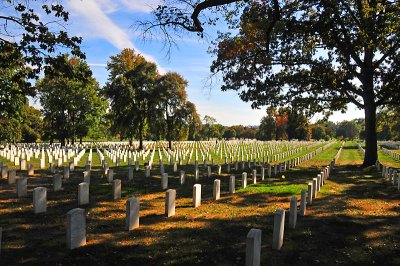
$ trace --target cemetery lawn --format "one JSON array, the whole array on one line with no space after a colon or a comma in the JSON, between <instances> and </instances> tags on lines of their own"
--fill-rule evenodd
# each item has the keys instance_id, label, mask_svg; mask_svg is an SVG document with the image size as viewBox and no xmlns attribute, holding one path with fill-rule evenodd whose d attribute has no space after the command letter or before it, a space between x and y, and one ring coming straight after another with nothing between
<instances>
[{"instance_id":1,"label":"cemetery lawn","mask_svg":"<svg viewBox=\"0 0 400 266\"><path fill-rule=\"evenodd\" d=\"M0 179L0 225L3 229L1 265L25 264L30 265L126 265L245 265L246 235L251 228L262 229L261 265L400 265L400 193L377 173L374 168L359 169L363 157L353 142L346 143L334 171L320 191L304 217L298 217L296 230L287 228L290 196L296 195L300 200L300 192L336 154L341 144L338 142L309 161L278 176L261 181L258 175L257 185L252 185L251 173L248 169L248 187L241 188L241 171L233 172L236 177L236 194L228 194L228 182L230 174L226 174L226 166L222 168L223 175L216 176L214 167L212 178L203 177L205 170L201 165L202 205L194 210L192 206L193 166L183 166L187 173L186 184L179 186L178 174L173 174L168 165L165 170L170 174L169 187L177 190L176 215L169 218L164 217L164 204L165 192L160 189L160 177L157 170L152 172L153 176L148 179L144 178L143 169L135 173L133 182L127 180L127 166L118 167L114 178L122 179L122 200L111 201L111 186L100 173L100 161L97 154L93 153L93 169L90 188L90 204L85 206L87 221L87 246L70 251L65 248L65 218L68 211L77 207L77 186L82 180L82 164L71 176L69 181L63 183L64 191L52 192L52 180L49 171L40 171L28 180L28 198L16 199L14 188L4 179ZM286 209L286 222L284 244L280 252L272 250L273 213L280 208ZM125 200L133 195L140 199L140 227L130 232L125 230ZM32 187L47 186L47 213L35 215L32 210ZM221 198L218 202L212 199L213 181L216 177L221 180ZM380 159L391 161L380 153Z\"/></svg>"},{"instance_id":2,"label":"cemetery lawn","mask_svg":"<svg viewBox=\"0 0 400 266\"><path fill-rule=\"evenodd\" d=\"M396 159L395 158L388 155L381 151L379 151L378 154L379 159L383 164L388 166L391 167L396 168L400 168L400 161Z\"/></svg>"}]
</instances>

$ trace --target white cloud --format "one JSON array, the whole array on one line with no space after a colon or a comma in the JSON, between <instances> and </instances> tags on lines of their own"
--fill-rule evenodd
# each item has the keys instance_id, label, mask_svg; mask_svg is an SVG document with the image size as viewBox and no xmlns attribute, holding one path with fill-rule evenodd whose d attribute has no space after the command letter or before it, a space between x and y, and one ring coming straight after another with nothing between
<instances>
[{"instance_id":1,"label":"white cloud","mask_svg":"<svg viewBox=\"0 0 400 266\"><path fill-rule=\"evenodd\" d=\"M140 12L149 13L159 5L163 3L162 2L161 0L133 0L135 1L127 0L121 0L122 4L127 8L132 11Z\"/></svg>"},{"instance_id":2,"label":"white cloud","mask_svg":"<svg viewBox=\"0 0 400 266\"><path fill-rule=\"evenodd\" d=\"M79 0L69 0L69 8L71 15L76 16L82 20L79 30L82 37L99 38L104 39L110 43L115 47L121 50L125 48L130 48L134 49L145 57L147 61L157 63L154 57L140 52L134 45L126 31L121 28L116 24L107 16L106 12L113 12L117 10L115 5L111 2L107 0L95 1L97 0L87 0L83 1ZM159 66L158 67L159 71L162 75L168 71Z\"/></svg>"},{"instance_id":3,"label":"white cloud","mask_svg":"<svg viewBox=\"0 0 400 266\"><path fill-rule=\"evenodd\" d=\"M84 19L87 23L86 27L90 28L92 35L103 38L107 40L112 44L119 49L130 48L134 48L133 44L130 40L126 32L120 28L103 12L99 3L93 0L79 1L81 0L71 0L70 2L71 10L76 14Z\"/></svg>"}]
</instances>

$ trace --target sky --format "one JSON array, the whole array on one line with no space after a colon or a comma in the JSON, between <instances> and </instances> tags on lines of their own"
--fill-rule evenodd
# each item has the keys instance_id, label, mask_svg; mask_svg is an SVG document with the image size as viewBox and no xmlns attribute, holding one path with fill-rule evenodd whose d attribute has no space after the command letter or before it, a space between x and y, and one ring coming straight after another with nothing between
<instances>
[{"instance_id":1,"label":"sky","mask_svg":"<svg viewBox=\"0 0 400 266\"><path fill-rule=\"evenodd\" d=\"M80 36L84 39L81 48L86 54L87 60L96 79L102 87L107 80L108 76L106 65L111 55L116 55L126 48L133 48L148 60L157 63L160 74L172 71L180 73L189 83L187 89L188 99L196 105L198 112L202 118L206 115L216 118L217 122L226 126L237 125L259 125L261 119L265 114L265 109L253 110L250 103L242 102L235 91L223 92L219 89L218 82L211 86L209 81L210 73L209 68L213 59L212 55L207 53L209 42L201 39L194 34L185 36L179 42L177 47L173 47L168 55L162 36L156 36L151 40L144 41L140 31L135 26L138 20L147 20L151 18L151 11L161 0L69 0L61 2L70 13L70 19L66 26L69 34ZM347 114L336 112L329 119L334 122L363 117L363 110L357 110L354 105L350 105ZM211 34L219 29L207 29ZM312 121L323 117L316 115Z\"/></svg>"}]
</instances>

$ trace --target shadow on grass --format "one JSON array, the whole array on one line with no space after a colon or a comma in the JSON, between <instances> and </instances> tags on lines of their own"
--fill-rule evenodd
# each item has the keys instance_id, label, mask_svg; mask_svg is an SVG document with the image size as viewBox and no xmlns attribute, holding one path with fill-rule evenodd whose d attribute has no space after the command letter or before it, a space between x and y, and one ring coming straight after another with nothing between
<instances>
[{"instance_id":1,"label":"shadow on grass","mask_svg":"<svg viewBox=\"0 0 400 266\"><path fill-rule=\"evenodd\" d=\"M115 202L111 200L111 185L106 183L104 178L94 178L91 187L91 203L84 208L89 212L87 219L87 229L88 245L71 251L65 249L65 213L76 206L76 195L77 185L81 179L79 175L73 175L68 183L64 184L65 191L59 194L49 191L48 198L57 202L43 215L34 215L30 209L31 198L22 199L12 205L16 212L0 216L1 226L5 229L3 236L2 265L18 264L41 265L45 264L76 265L223 265L245 265L245 241L248 231L252 228L262 229L262 265L338 265L399 265L400 226L398 216L378 215L356 215L346 214L341 211L360 211L359 207L347 204L349 199L369 199L375 196L379 199L396 200L398 194L374 172L361 172L354 168L338 168L329 181L332 186L346 185L342 194L328 194L316 199L309 209L310 215L298 218L298 225L296 229L285 228L285 243L280 253L271 249L273 223L273 207L284 203L288 206L287 196L291 196L289 191L275 194L263 191L253 192L244 190L232 195L226 194L229 175L220 176L223 186L223 198L217 202L211 200L213 178L201 178L203 201L201 208L191 209L192 186L195 180L190 177L184 185L180 186L177 176L171 177L170 186L176 186L178 201L176 217L165 218L163 214L164 191L160 190L160 180L156 177L148 179L148 192L139 185L144 179L137 175L134 185L124 178L123 185L127 198L131 193L139 197L152 196L151 201L143 201L141 207L141 227L128 233L125 229L124 199ZM293 171L296 177L292 177L290 171L284 181L274 178L268 179L253 188L273 188L303 184L318 173L318 169L313 170ZM6 196L1 194L0 207L4 209L9 207ZM48 179L36 182L50 186ZM389 209L395 212L400 212L398 205ZM237 173L236 184L240 186L239 172ZM287 211L286 216L286 227L289 219ZM231 214L232 209L240 215ZM224 208L228 213L222 213Z\"/></svg>"}]
</instances>

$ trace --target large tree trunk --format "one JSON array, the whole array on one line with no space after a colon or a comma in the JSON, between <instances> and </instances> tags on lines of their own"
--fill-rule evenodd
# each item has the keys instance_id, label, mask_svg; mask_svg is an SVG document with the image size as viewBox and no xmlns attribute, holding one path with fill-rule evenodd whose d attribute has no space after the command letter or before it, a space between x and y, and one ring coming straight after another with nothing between
<instances>
[{"instance_id":1,"label":"large tree trunk","mask_svg":"<svg viewBox=\"0 0 400 266\"><path fill-rule=\"evenodd\" d=\"M60 139L61 147L65 146L65 138L64 137L60 137Z\"/></svg>"},{"instance_id":2,"label":"large tree trunk","mask_svg":"<svg viewBox=\"0 0 400 266\"><path fill-rule=\"evenodd\" d=\"M142 135L140 135L139 144L139 150L142 150L143 148L143 140Z\"/></svg>"},{"instance_id":3,"label":"large tree trunk","mask_svg":"<svg viewBox=\"0 0 400 266\"><path fill-rule=\"evenodd\" d=\"M142 150L143 148L143 130L144 126L143 122L140 122L138 126L139 140L139 150Z\"/></svg>"},{"instance_id":4,"label":"large tree trunk","mask_svg":"<svg viewBox=\"0 0 400 266\"><path fill-rule=\"evenodd\" d=\"M365 115L365 132L366 136L365 141L366 144L365 149L365 154L364 159L363 166L367 166L374 165L378 158L377 151L377 143L376 120L376 106L374 101L368 100L364 100L365 109L364 107Z\"/></svg>"},{"instance_id":5,"label":"large tree trunk","mask_svg":"<svg viewBox=\"0 0 400 266\"><path fill-rule=\"evenodd\" d=\"M377 107L375 101L374 82L373 57L374 54L372 49L365 47L364 61L364 65L361 69L363 89L363 96L365 116L365 130L366 136L365 140L366 144L365 151L363 166L367 166L374 165L378 159L377 150L377 143L376 120L376 109Z\"/></svg>"}]
</instances>

